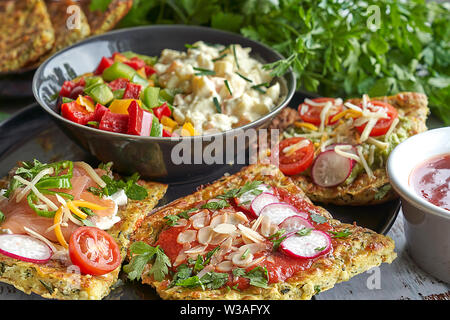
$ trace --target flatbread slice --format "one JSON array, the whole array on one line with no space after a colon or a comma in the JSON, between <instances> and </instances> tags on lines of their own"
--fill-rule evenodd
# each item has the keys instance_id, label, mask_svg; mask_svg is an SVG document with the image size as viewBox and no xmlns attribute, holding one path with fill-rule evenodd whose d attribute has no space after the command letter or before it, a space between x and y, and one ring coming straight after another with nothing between
<instances>
[{"instance_id":1,"label":"flatbread slice","mask_svg":"<svg viewBox=\"0 0 450 320\"><path fill-rule=\"evenodd\" d=\"M133 236L130 248L137 246L142 249L147 245L163 249L169 260L171 266L163 279L155 280L162 260L160 256L159 266L154 267L156 263L153 259L144 267L142 274L142 283L151 285L163 299L221 299L225 300L258 299L309 299L316 293L330 289L337 283L348 280L352 277L384 262L391 263L395 258L394 243L390 238L358 226L342 223L334 219L325 209L313 205L299 187L272 165L252 165L243 169L237 174L226 176L188 196L179 199L147 216ZM276 188L280 194L288 195L297 208L301 207L302 212L308 212L309 218L317 221L315 228L329 227L330 234L336 235L332 241L332 248L329 253L307 261L284 257L279 251L273 251L270 232L263 231L264 219L260 221L247 215L249 222L243 222L245 217L234 206L209 210L210 216L203 225L197 219L203 210L198 208L227 194L256 182L261 183L271 188ZM236 278L235 271L241 260L232 258L234 252L239 252L241 246L247 243L268 245L258 253L253 252L255 256L243 266L250 273L253 268L266 267L268 271L268 286L249 284L244 275ZM226 229L235 230L228 234L233 238L231 247L227 239L209 243L207 248L202 253L196 242L179 244L191 236L189 233L192 228L198 227L197 241L199 241L201 229L210 227L214 224L213 242ZM208 272L225 273L226 284L218 287L213 283L204 284L204 288L195 283L195 276L202 279L207 268ZM191 278L177 274L183 264L195 269L198 261L204 262L202 272L188 274ZM123 268L134 278L138 278L136 264L139 254L130 251L131 262ZM291 274L288 275L289 263L306 263ZM217 229L217 219L224 219L225 223ZM216 245L220 247L208 259L208 255ZM240 226L239 223L255 231L257 235ZM223 271L223 268L231 265L232 270ZM185 279L180 286L177 279ZM215 274L216 279L222 279L220 275ZM244 287L240 287L240 281L244 281ZM238 224L236 228L230 226ZM288 268L280 267L284 264ZM186 213L190 215L187 220Z\"/></svg>"},{"instance_id":2,"label":"flatbread slice","mask_svg":"<svg viewBox=\"0 0 450 320\"><path fill-rule=\"evenodd\" d=\"M101 299L109 294L113 285L117 282L121 266L111 272L101 276L86 275L77 273L73 267L67 255L62 255L60 259L55 258L44 264L37 264L14 259L0 254L0 281L7 283L28 294L34 293L46 298L64 300L97 300ZM129 200L126 206L119 209L118 216L122 219L108 230L120 247L122 260L125 258L131 235L147 213L153 209L164 195L167 189L167 185L158 183L140 181L148 192L148 198L141 200ZM0 188L6 187L7 178L0 182Z\"/></svg>"},{"instance_id":3,"label":"flatbread slice","mask_svg":"<svg viewBox=\"0 0 450 320\"><path fill-rule=\"evenodd\" d=\"M373 171L375 178L371 180L367 173L363 171L349 184L342 184L335 187L322 187L315 184L310 176L306 174L299 174L290 177L306 194L312 201L317 202L328 203L340 205L370 205L382 203L394 199L398 197L389 184L389 179L385 167L386 164L384 159L384 166ZM398 134L402 129L401 139L395 142L396 145L408 137L427 130L426 123L427 116L429 112L428 105L428 100L425 94L410 92L404 92L392 96L371 98L371 100L378 100L386 102L395 107L404 121L404 125L399 125L394 129L393 134ZM281 129L280 137L286 132L293 128L294 123L301 120L297 110L290 108L285 108L273 121L270 128L275 129ZM354 104L358 104L362 99L349 99L348 101ZM353 143L357 144L356 139Z\"/></svg>"},{"instance_id":4,"label":"flatbread slice","mask_svg":"<svg viewBox=\"0 0 450 320\"><path fill-rule=\"evenodd\" d=\"M93 35L101 34L106 32L112 30L123 17L128 13L131 8L133 4L133 0L112 0L105 12L103 12L100 10L91 11L89 7L90 7L90 1L83 1L81 4L82 8L86 15Z\"/></svg>"},{"instance_id":5,"label":"flatbread slice","mask_svg":"<svg viewBox=\"0 0 450 320\"><path fill-rule=\"evenodd\" d=\"M0 1L0 72L5 72L19 69L31 62L35 61L53 47L55 40L55 32L45 5L44 0L24 0L20 1Z\"/></svg>"}]
</instances>

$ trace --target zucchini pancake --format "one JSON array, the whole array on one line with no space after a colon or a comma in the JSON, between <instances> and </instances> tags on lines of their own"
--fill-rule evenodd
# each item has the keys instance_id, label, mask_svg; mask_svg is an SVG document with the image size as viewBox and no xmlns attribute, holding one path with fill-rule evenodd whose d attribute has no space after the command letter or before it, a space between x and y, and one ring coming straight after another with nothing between
<instances>
[{"instance_id":1,"label":"zucchini pancake","mask_svg":"<svg viewBox=\"0 0 450 320\"><path fill-rule=\"evenodd\" d=\"M154 208L165 193L167 186L163 184L141 181L136 174L124 180L111 172L109 164L95 170L85 162L63 161L47 164L35 161L22 163L0 182L0 281L7 283L28 294L35 293L45 298L62 299L100 299L109 294L111 287L116 283L122 262L125 258L130 236L142 218Z\"/></svg>"},{"instance_id":2,"label":"zucchini pancake","mask_svg":"<svg viewBox=\"0 0 450 320\"><path fill-rule=\"evenodd\" d=\"M298 186L275 166L258 164L246 167L236 174L226 176L188 196L179 199L157 210L143 219L132 239L128 254L129 262L123 269L131 280L142 279L142 283L151 285L163 299L310 299L314 294L331 288L335 285L384 262L390 263L395 259L394 242L388 237L358 226L342 223L336 220L323 208L313 205Z\"/></svg>"},{"instance_id":3,"label":"zucchini pancake","mask_svg":"<svg viewBox=\"0 0 450 320\"><path fill-rule=\"evenodd\" d=\"M422 93L404 92L393 96L370 98L365 94L362 99L351 99L344 101L338 98L326 98L306 99L297 109L285 108L271 124L271 129L280 129L280 144L271 150L271 162L278 164L281 171L290 177L306 194L313 201L343 205L370 205L386 202L397 197L396 193L392 190L386 170L387 159L392 150L401 142L411 136L427 130L425 123L429 112L427 97Z\"/></svg>"}]
</instances>

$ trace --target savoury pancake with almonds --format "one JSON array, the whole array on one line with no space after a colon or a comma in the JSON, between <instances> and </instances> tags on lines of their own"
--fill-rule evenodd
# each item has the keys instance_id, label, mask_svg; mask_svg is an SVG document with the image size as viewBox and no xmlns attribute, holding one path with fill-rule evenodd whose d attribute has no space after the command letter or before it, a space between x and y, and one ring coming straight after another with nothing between
<instances>
[{"instance_id":1,"label":"savoury pancake with almonds","mask_svg":"<svg viewBox=\"0 0 450 320\"><path fill-rule=\"evenodd\" d=\"M278 264L269 261L270 257L280 258L280 254L267 252L267 261L261 263L269 268L268 285L252 285L241 287L228 285L212 289L198 287L180 286L173 282L172 273L167 274L163 280L157 281L151 273L152 263L146 265L142 273L142 282L151 285L163 299L218 299L222 300L273 299L310 299L314 294L332 288L336 283L348 280L352 277L384 262L390 263L395 259L394 242L389 238L362 227L342 223L336 220L323 208L314 206L299 188L289 178L284 176L275 166L253 165L242 169L239 173L225 177L207 186L188 196L176 200L145 218L132 238L132 246L143 242L151 246L161 245L169 257L171 265L180 265L183 253L177 249L184 250L185 254L196 251L197 247L195 243L191 247L178 244L179 237L172 238L170 228L183 229L183 225L170 227L169 223L177 215L184 218L186 213L195 206L217 198L236 188L240 188L253 182L259 181L273 188L278 188L284 193L292 195L305 208L310 208L316 215L315 220L324 219L335 235L331 253L312 260L306 267L288 275L282 272L290 273L289 268L281 267L281 272L277 272ZM217 271L224 261L220 262L221 246L226 247L225 241L219 245L219 260L212 262L216 257L210 256L210 264L205 267ZM280 267L283 263L303 263L281 257ZM224 208L228 213L236 215L232 208ZM229 226L236 217L226 223L228 228L233 228ZM280 281L271 281L270 276L276 277ZM124 267L125 272L129 266L133 266L133 259L130 264ZM239 225L238 230L247 230ZM189 231L178 233L187 235ZM213 213L212 218L216 217L218 213ZM238 217L242 218L242 214L237 213ZM194 211L193 216L200 214Z\"/></svg>"}]
</instances>

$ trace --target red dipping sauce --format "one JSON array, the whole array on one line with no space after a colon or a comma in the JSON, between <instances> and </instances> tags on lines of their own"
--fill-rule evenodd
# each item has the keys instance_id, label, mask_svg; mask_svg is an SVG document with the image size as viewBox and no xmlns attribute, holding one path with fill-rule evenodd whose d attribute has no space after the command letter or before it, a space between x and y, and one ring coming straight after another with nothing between
<instances>
[{"instance_id":1,"label":"red dipping sauce","mask_svg":"<svg viewBox=\"0 0 450 320\"><path fill-rule=\"evenodd\" d=\"M429 202L439 207L450 211L450 154L443 154L427 160L415 168L410 175L410 185L412 186L416 193Z\"/></svg>"}]
</instances>

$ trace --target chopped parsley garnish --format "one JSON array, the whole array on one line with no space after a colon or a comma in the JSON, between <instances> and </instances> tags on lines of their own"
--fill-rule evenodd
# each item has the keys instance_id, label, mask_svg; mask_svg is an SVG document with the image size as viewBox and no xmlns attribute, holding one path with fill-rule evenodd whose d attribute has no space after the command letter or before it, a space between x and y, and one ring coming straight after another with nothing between
<instances>
[{"instance_id":1,"label":"chopped parsley garnish","mask_svg":"<svg viewBox=\"0 0 450 320\"><path fill-rule=\"evenodd\" d=\"M198 46L197 46L190 44L185 44L185 47L189 49L198 49Z\"/></svg>"},{"instance_id":2,"label":"chopped parsley garnish","mask_svg":"<svg viewBox=\"0 0 450 320\"><path fill-rule=\"evenodd\" d=\"M217 112L220 113L222 113L221 105L220 104L217 98L218 97L213 97L213 102Z\"/></svg>"},{"instance_id":3,"label":"chopped parsley garnish","mask_svg":"<svg viewBox=\"0 0 450 320\"><path fill-rule=\"evenodd\" d=\"M140 242L134 242L130 247L130 252L132 256L130 263L124 266L123 270L127 273L130 280L139 280L142 276L145 266L150 262L152 262L152 266L148 273L153 276L156 281L162 281L168 273L168 269L171 265L169 258L165 254L164 252L159 246L153 247L143 242L139 241Z\"/></svg>"},{"instance_id":4,"label":"chopped parsley garnish","mask_svg":"<svg viewBox=\"0 0 450 320\"><path fill-rule=\"evenodd\" d=\"M344 229L346 230L336 232L334 231L328 231L329 233L333 235L332 239L333 238L345 238L352 234L352 232L348 230L348 228Z\"/></svg>"},{"instance_id":5,"label":"chopped parsley garnish","mask_svg":"<svg viewBox=\"0 0 450 320\"><path fill-rule=\"evenodd\" d=\"M317 222L315 223L321 224L327 222L327 218L321 215L317 214L311 214L311 217L312 221Z\"/></svg>"},{"instance_id":6,"label":"chopped parsley garnish","mask_svg":"<svg viewBox=\"0 0 450 320\"><path fill-rule=\"evenodd\" d=\"M246 270L242 268L237 268L232 271L233 275L236 277L242 277L246 278L250 280L250 285L257 286L255 287L267 288L269 278L268 277L268 272L266 267L263 267L259 266L247 272L246 271Z\"/></svg>"},{"instance_id":7,"label":"chopped parsley garnish","mask_svg":"<svg viewBox=\"0 0 450 320\"><path fill-rule=\"evenodd\" d=\"M304 228L296 232L296 235L301 236L306 236L310 234L313 229L314 228Z\"/></svg>"},{"instance_id":8,"label":"chopped parsley garnish","mask_svg":"<svg viewBox=\"0 0 450 320\"><path fill-rule=\"evenodd\" d=\"M279 229L278 231L270 236L269 235L269 239L273 244L273 251L279 250L278 249L281 243L287 236L285 235L286 231L285 229Z\"/></svg>"},{"instance_id":9,"label":"chopped parsley garnish","mask_svg":"<svg viewBox=\"0 0 450 320\"><path fill-rule=\"evenodd\" d=\"M101 196L109 196L123 189L127 197L132 200L141 200L145 199L148 195L148 193L146 189L138 184L136 183L139 179L139 175L136 173L124 181L125 180L115 180L108 175L104 175L100 178L107 184L103 189L99 188L91 187L87 190L96 195Z\"/></svg>"},{"instance_id":10,"label":"chopped parsley garnish","mask_svg":"<svg viewBox=\"0 0 450 320\"><path fill-rule=\"evenodd\" d=\"M250 252L248 248L247 248L243 254L241 256L241 260L245 260L248 256L248 255Z\"/></svg>"},{"instance_id":11,"label":"chopped parsley garnish","mask_svg":"<svg viewBox=\"0 0 450 320\"><path fill-rule=\"evenodd\" d=\"M217 196L218 199L226 199L238 197L242 196L245 193L252 190L256 189L262 182L263 181L253 181L251 182L247 182L243 187L234 189L227 190L224 194L220 195Z\"/></svg>"},{"instance_id":12,"label":"chopped parsley garnish","mask_svg":"<svg viewBox=\"0 0 450 320\"><path fill-rule=\"evenodd\" d=\"M5 220L5 216L3 212L0 210L0 224Z\"/></svg>"},{"instance_id":13,"label":"chopped parsley garnish","mask_svg":"<svg viewBox=\"0 0 450 320\"><path fill-rule=\"evenodd\" d=\"M214 75L217 73L213 70L207 69L197 67L193 67L194 70L199 72L195 73L196 76L203 76Z\"/></svg>"},{"instance_id":14,"label":"chopped parsley garnish","mask_svg":"<svg viewBox=\"0 0 450 320\"><path fill-rule=\"evenodd\" d=\"M326 249L326 246L322 247L318 247L313 250L320 252Z\"/></svg>"},{"instance_id":15,"label":"chopped parsley garnish","mask_svg":"<svg viewBox=\"0 0 450 320\"><path fill-rule=\"evenodd\" d=\"M99 127L99 122L97 121L90 121L86 123L88 124L87 125L97 128Z\"/></svg>"},{"instance_id":16,"label":"chopped parsley garnish","mask_svg":"<svg viewBox=\"0 0 450 320\"><path fill-rule=\"evenodd\" d=\"M219 199L218 201L212 201L205 204L200 207L203 209L218 210L230 206L228 202L227 201L223 199Z\"/></svg>"}]
</instances>

